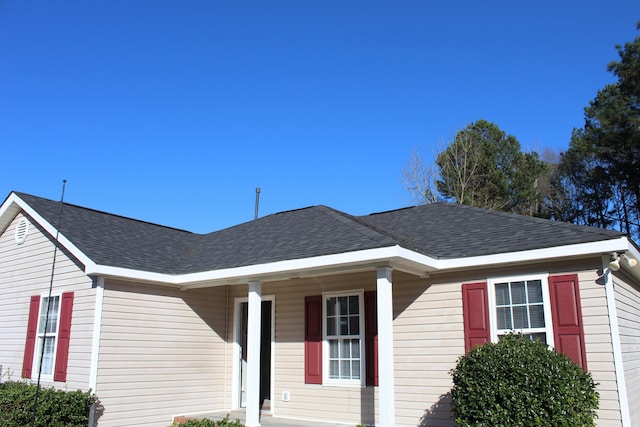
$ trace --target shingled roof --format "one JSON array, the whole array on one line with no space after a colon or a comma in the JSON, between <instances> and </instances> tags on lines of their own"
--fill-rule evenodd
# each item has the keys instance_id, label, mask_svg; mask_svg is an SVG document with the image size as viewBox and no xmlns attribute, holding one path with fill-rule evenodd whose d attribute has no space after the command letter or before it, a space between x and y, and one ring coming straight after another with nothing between
<instances>
[{"instance_id":1,"label":"shingled roof","mask_svg":"<svg viewBox=\"0 0 640 427\"><path fill-rule=\"evenodd\" d=\"M615 239L624 235L617 232L580 226L459 205L438 203L355 217L325 206L316 206L269 215L256 220L208 234L197 234L65 203L60 232L96 264L166 274L184 274L372 249L400 246L434 258L444 259L479 256ZM15 193L48 222L54 226L58 224L60 206L58 202L22 193Z\"/></svg>"},{"instance_id":2,"label":"shingled roof","mask_svg":"<svg viewBox=\"0 0 640 427\"><path fill-rule=\"evenodd\" d=\"M359 217L362 221L393 237L401 246L438 259L446 259L488 255L594 242L618 238L625 234L619 232L502 212L449 203L435 203Z\"/></svg>"}]
</instances>

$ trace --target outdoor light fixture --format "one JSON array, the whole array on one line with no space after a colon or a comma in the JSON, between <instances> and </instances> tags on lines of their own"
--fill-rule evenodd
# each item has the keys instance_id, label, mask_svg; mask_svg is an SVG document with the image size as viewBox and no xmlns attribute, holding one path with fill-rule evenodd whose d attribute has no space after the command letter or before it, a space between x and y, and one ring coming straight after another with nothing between
<instances>
[{"instance_id":1,"label":"outdoor light fixture","mask_svg":"<svg viewBox=\"0 0 640 427\"><path fill-rule=\"evenodd\" d=\"M621 260L625 263L628 268L633 268L638 265L638 261L634 258L631 257L626 254L622 254L620 257Z\"/></svg>"},{"instance_id":2,"label":"outdoor light fixture","mask_svg":"<svg viewBox=\"0 0 640 427\"><path fill-rule=\"evenodd\" d=\"M620 258L617 252L613 252L610 256L610 261L608 265L610 270L614 271L618 271L620 268Z\"/></svg>"},{"instance_id":3,"label":"outdoor light fixture","mask_svg":"<svg viewBox=\"0 0 640 427\"><path fill-rule=\"evenodd\" d=\"M638 265L638 261L635 258L631 257L625 253L620 253L614 252L610 254L610 260L608 265L611 271L618 271L621 266L621 262L629 269L636 267Z\"/></svg>"}]
</instances>

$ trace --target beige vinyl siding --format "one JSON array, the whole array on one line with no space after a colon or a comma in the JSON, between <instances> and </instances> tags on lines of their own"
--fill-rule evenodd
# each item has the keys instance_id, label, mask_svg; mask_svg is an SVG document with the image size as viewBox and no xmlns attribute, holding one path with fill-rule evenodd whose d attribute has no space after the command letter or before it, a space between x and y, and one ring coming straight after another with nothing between
<instances>
[{"instance_id":1,"label":"beige vinyl siding","mask_svg":"<svg viewBox=\"0 0 640 427\"><path fill-rule=\"evenodd\" d=\"M464 352L464 342L462 322L462 305L459 283L431 285L424 279L420 279L395 271L393 276L396 407L396 421L398 426L415 426L424 421L441 426L452 425L446 393L451 389L451 380L448 371L454 366L458 356ZM304 303L305 297L329 292L376 289L376 272L339 275L263 284L262 296L275 295L275 348L273 353L275 374L272 408L277 417L320 420L344 423L360 423L373 424L377 418L378 388L304 384ZM232 288L231 299L246 297L248 286L243 285ZM290 393L290 402L281 401L284 390ZM233 337L233 325L229 325L229 336ZM232 359L233 353L230 345L228 357Z\"/></svg>"},{"instance_id":2,"label":"beige vinyl siding","mask_svg":"<svg viewBox=\"0 0 640 427\"><path fill-rule=\"evenodd\" d=\"M448 371L454 367L458 357L464 353L464 336L461 286L461 282L439 281L435 282L429 279L415 279L405 282L394 283L394 337L396 420L397 426L413 426L422 425L446 427L455 425L451 418L449 393L453 384Z\"/></svg>"},{"instance_id":3,"label":"beige vinyl siding","mask_svg":"<svg viewBox=\"0 0 640 427\"><path fill-rule=\"evenodd\" d=\"M345 290L374 290L376 286L376 276L374 271L369 273L331 276L263 284L262 297L275 295L275 343L273 355L275 373L272 408L277 417L319 420L347 423L374 422L374 399L378 399L373 387L329 386L305 384L304 365L304 324L305 296ZM232 288L231 308L235 298L246 298L248 289L247 285L241 285ZM290 402L282 401L282 391L290 392ZM228 360L232 360L233 352L230 345ZM234 325L229 324L231 333ZM234 313L233 322L237 318Z\"/></svg>"},{"instance_id":4,"label":"beige vinyl siding","mask_svg":"<svg viewBox=\"0 0 640 427\"><path fill-rule=\"evenodd\" d=\"M485 271L472 274L438 276L422 279L398 272L393 272L396 426L435 425L445 427L454 425L450 408L450 391L452 383L449 371L464 352L464 334L461 289L462 283L484 281L489 277L510 275L508 271ZM304 384L304 297L329 292L360 289L375 290L375 272L369 272L263 284L263 295L275 295L275 384L273 408L276 416L350 423L372 423L377 416L377 387L344 387ZM603 286L597 283L597 268L581 264L572 266L552 265L540 265L518 270L514 275L537 274L545 269L551 274L571 274L581 269L579 276L588 366L598 386L601 398L597 426L621 426L620 410L618 401L606 302ZM232 297L246 297L247 285L232 288ZM283 390L290 392L290 402L283 402L281 398Z\"/></svg>"},{"instance_id":5,"label":"beige vinyl siding","mask_svg":"<svg viewBox=\"0 0 640 427\"><path fill-rule=\"evenodd\" d=\"M120 426L169 426L175 415L192 414L223 409L227 404L225 400L225 315L226 287L182 291L172 288L111 281L105 282L97 384L97 393L104 406L104 413L99 420L99 427Z\"/></svg>"},{"instance_id":6,"label":"beige vinyl siding","mask_svg":"<svg viewBox=\"0 0 640 427\"><path fill-rule=\"evenodd\" d=\"M4 371L11 370L11 379L18 380L21 375L29 310L30 296L47 294L51 280L54 245L52 238L44 234L31 222L27 238L22 245L17 245L14 239L15 226L23 215L19 213L0 236L0 343L0 363ZM82 271L80 265L63 252L57 250L53 284L53 293L74 292L74 297L67 377L66 383L41 382L46 386L53 385L58 388L73 390L87 390L89 386L90 367L95 299L95 291L92 287L92 282Z\"/></svg>"},{"instance_id":7,"label":"beige vinyl siding","mask_svg":"<svg viewBox=\"0 0 640 427\"><path fill-rule=\"evenodd\" d=\"M588 369L597 385L597 389L600 395L600 402L596 424L603 427L614 426L621 426L621 415L615 373L615 365L613 359L613 350L605 289L602 280L598 274L598 268L594 266L591 270L580 272L579 277L580 291Z\"/></svg>"},{"instance_id":8,"label":"beige vinyl siding","mask_svg":"<svg viewBox=\"0 0 640 427\"><path fill-rule=\"evenodd\" d=\"M626 280L622 277L614 277L614 287L616 298L616 306L618 317L619 332L626 385L632 426L640 425L640 303L640 287L637 283L633 284L631 279Z\"/></svg>"}]
</instances>

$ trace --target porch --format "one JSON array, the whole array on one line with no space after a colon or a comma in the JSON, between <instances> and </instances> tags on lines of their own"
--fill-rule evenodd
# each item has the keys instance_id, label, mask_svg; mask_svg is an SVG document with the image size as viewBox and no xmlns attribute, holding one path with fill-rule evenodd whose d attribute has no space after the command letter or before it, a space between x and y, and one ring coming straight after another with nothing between
<instances>
[{"instance_id":1,"label":"porch","mask_svg":"<svg viewBox=\"0 0 640 427\"><path fill-rule=\"evenodd\" d=\"M288 418L275 417L268 414L261 414L260 419L260 425L263 427L354 427L354 424L324 422L309 420L292 419ZM205 418L215 420L223 420L228 414L229 420L234 421L238 418L244 425L246 421L246 410L235 410L233 411L216 411L209 413L200 415L198 418Z\"/></svg>"}]
</instances>

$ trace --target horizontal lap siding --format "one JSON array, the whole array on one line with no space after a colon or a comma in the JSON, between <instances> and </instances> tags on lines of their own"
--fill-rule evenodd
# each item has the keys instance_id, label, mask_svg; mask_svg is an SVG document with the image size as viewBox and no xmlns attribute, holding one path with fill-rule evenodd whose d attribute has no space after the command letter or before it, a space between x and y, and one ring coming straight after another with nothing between
<instances>
[{"instance_id":1,"label":"horizontal lap siding","mask_svg":"<svg viewBox=\"0 0 640 427\"><path fill-rule=\"evenodd\" d=\"M362 422L374 423L374 410L377 400L377 388L369 387L346 387L305 384L304 365L304 306L305 296L345 290L376 290L376 272L371 273L321 277L313 279L264 284L262 295L275 295L276 324L274 361L275 369L274 411L277 416L295 418L320 420L356 424ZM284 402L281 398L283 390L290 392L290 402ZM246 287L237 296L246 297Z\"/></svg>"},{"instance_id":2,"label":"horizontal lap siding","mask_svg":"<svg viewBox=\"0 0 640 427\"><path fill-rule=\"evenodd\" d=\"M626 386L630 410L631 425L640 425L640 380L640 287L632 285L630 281L626 281L621 278L614 278L614 285L622 354Z\"/></svg>"},{"instance_id":3,"label":"horizontal lap siding","mask_svg":"<svg viewBox=\"0 0 640 427\"><path fill-rule=\"evenodd\" d=\"M621 426L621 416L615 374L615 365L613 359L613 350L605 289L603 285L597 283L598 279L597 267L590 271L586 271L579 274L579 281L588 370L597 384L597 390L601 396L596 424L600 426Z\"/></svg>"},{"instance_id":4,"label":"horizontal lap siding","mask_svg":"<svg viewBox=\"0 0 640 427\"><path fill-rule=\"evenodd\" d=\"M449 394L453 383L449 373L464 352L464 336L461 291L461 283L488 278L490 273L475 275L472 279L449 276L445 278L418 279L395 271L393 281L394 315L394 343L396 422L398 426L434 425L441 426L453 426ZM377 388L337 387L304 384L304 297L329 292L356 289L375 290L375 272L263 284L263 295L275 295L276 322L275 353L275 387L273 407L276 415L297 418L310 418L349 423L371 422L377 407ZM579 275L588 365L601 395L597 426L620 426L620 414L613 361L610 330L603 287L595 282L597 278L594 270ZM246 286L233 288L233 297L246 297ZM290 402L282 402L282 391L289 391ZM561 270L552 274L566 274L574 271Z\"/></svg>"},{"instance_id":5,"label":"horizontal lap siding","mask_svg":"<svg viewBox=\"0 0 640 427\"><path fill-rule=\"evenodd\" d=\"M173 416L225 409L225 308L226 288L215 288L181 291L170 288L106 281L105 285L100 346L97 392L105 408L99 426L161 426L170 424Z\"/></svg>"},{"instance_id":6,"label":"horizontal lap siding","mask_svg":"<svg viewBox=\"0 0 640 427\"><path fill-rule=\"evenodd\" d=\"M428 425L445 427L455 425L451 419L449 391L453 385L448 371L453 368L458 357L464 353L464 336L462 312L461 286L459 282L430 284L425 280L414 280L394 286L394 303L398 309L404 308L395 313L397 317L394 322L396 423L400 426Z\"/></svg>"},{"instance_id":7,"label":"horizontal lap siding","mask_svg":"<svg viewBox=\"0 0 640 427\"><path fill-rule=\"evenodd\" d=\"M20 380L28 317L30 296L47 294L51 278L54 242L31 223L28 235L23 244L17 245L14 239L15 226L22 216L20 213L0 236L0 363L4 372L10 370L12 380ZM82 271L80 267L61 251L57 251L53 285L53 293L74 292L74 296L67 377L66 383L56 383L42 382L46 386L53 385L58 388L72 390L88 390L89 382L95 299L95 291L92 287L92 282Z\"/></svg>"},{"instance_id":8,"label":"horizontal lap siding","mask_svg":"<svg viewBox=\"0 0 640 427\"><path fill-rule=\"evenodd\" d=\"M448 373L464 350L460 283L428 287L426 280L410 280L410 275L394 272L393 280L396 405L396 421L398 426L415 426L426 420L433 425L444 426L453 425L450 418L449 402L445 395L451 388L451 380ZM275 295L275 346L274 356L275 371L273 408L276 416L294 418L322 420L345 423L374 423L377 417L378 387L345 387L304 384L304 296L339 291L376 289L376 276L374 271L366 273L323 277L275 283L264 283L262 291L263 296ZM247 286L232 287L232 298L246 298ZM282 401L282 391L289 391L290 402ZM233 356L231 349L228 358ZM230 325L230 334L234 328Z\"/></svg>"}]
</instances>

